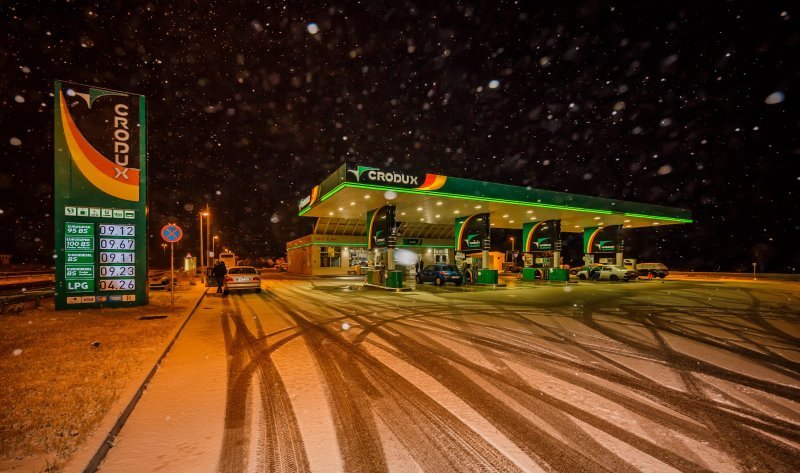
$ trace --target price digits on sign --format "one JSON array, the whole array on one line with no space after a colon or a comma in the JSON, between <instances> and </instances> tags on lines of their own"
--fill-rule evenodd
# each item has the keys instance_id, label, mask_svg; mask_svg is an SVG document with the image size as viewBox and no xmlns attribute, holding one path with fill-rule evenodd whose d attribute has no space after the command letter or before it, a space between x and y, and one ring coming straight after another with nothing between
<instances>
[{"instance_id":1,"label":"price digits on sign","mask_svg":"<svg viewBox=\"0 0 800 473\"><path fill-rule=\"evenodd\" d=\"M100 252L100 262L103 263L119 264L126 263L134 263L135 260L133 252Z\"/></svg>"},{"instance_id":2,"label":"price digits on sign","mask_svg":"<svg viewBox=\"0 0 800 473\"><path fill-rule=\"evenodd\" d=\"M99 227L101 237L102 236L118 236L133 237L135 234L134 225L121 225L101 224Z\"/></svg>"},{"instance_id":3,"label":"price digits on sign","mask_svg":"<svg viewBox=\"0 0 800 473\"><path fill-rule=\"evenodd\" d=\"M101 279L99 285L100 291L127 291L135 289L135 279Z\"/></svg>"},{"instance_id":4,"label":"price digits on sign","mask_svg":"<svg viewBox=\"0 0 800 473\"><path fill-rule=\"evenodd\" d=\"M100 267L100 276L104 278L107 277L121 277L126 276L130 277L135 276L135 266L131 265L123 266L104 266L106 265Z\"/></svg>"},{"instance_id":5,"label":"price digits on sign","mask_svg":"<svg viewBox=\"0 0 800 473\"><path fill-rule=\"evenodd\" d=\"M130 224L99 224L99 232L100 265L99 272L99 291L130 291L135 290L135 279L127 279L135 277L135 226ZM113 251L101 251L103 250L115 250Z\"/></svg>"},{"instance_id":6,"label":"price digits on sign","mask_svg":"<svg viewBox=\"0 0 800 473\"><path fill-rule=\"evenodd\" d=\"M133 250L135 245L135 240L131 238L132 239L118 238L100 238L100 249L108 249L129 250Z\"/></svg>"}]
</instances>

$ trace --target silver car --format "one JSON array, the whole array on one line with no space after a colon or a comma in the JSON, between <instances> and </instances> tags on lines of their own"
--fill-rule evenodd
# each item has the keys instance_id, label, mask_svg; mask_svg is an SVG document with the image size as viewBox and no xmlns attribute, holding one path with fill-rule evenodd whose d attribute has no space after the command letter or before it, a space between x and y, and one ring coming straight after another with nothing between
<instances>
[{"instance_id":1,"label":"silver car","mask_svg":"<svg viewBox=\"0 0 800 473\"><path fill-rule=\"evenodd\" d=\"M227 294L231 291L245 290L254 289L256 293L261 293L261 277L259 272L253 266L234 266L227 270L223 287L223 293Z\"/></svg>"},{"instance_id":2,"label":"silver car","mask_svg":"<svg viewBox=\"0 0 800 473\"><path fill-rule=\"evenodd\" d=\"M633 280L638 278L638 274L635 270L631 270L622 266L612 265L603 265L600 269L594 276L596 280L604 280L617 281L622 280L626 281Z\"/></svg>"}]
</instances>

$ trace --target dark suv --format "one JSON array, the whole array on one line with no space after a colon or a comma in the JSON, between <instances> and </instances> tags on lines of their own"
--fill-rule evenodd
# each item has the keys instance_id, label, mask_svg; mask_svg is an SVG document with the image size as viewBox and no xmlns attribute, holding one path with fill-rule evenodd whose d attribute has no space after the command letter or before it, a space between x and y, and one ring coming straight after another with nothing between
<instances>
[{"instance_id":1,"label":"dark suv","mask_svg":"<svg viewBox=\"0 0 800 473\"><path fill-rule=\"evenodd\" d=\"M436 286L441 286L447 282L452 282L459 286L463 283L463 277L455 265L445 264L434 264L426 267L416 275L416 282L419 284L426 282L433 282Z\"/></svg>"},{"instance_id":2,"label":"dark suv","mask_svg":"<svg viewBox=\"0 0 800 473\"><path fill-rule=\"evenodd\" d=\"M669 275L669 271L667 266L661 263L640 263L636 265L636 269L640 277L655 278L660 278L662 279Z\"/></svg>"}]
</instances>

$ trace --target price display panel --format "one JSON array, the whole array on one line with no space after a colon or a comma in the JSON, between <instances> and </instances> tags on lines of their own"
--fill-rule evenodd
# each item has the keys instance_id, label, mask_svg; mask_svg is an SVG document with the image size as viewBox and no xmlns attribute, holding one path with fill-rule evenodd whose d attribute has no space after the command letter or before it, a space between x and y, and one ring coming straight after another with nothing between
<instances>
[{"instance_id":1,"label":"price display panel","mask_svg":"<svg viewBox=\"0 0 800 473\"><path fill-rule=\"evenodd\" d=\"M135 240L132 238L100 238L99 242L100 242L99 246L101 250L135 250Z\"/></svg>"},{"instance_id":2,"label":"price display panel","mask_svg":"<svg viewBox=\"0 0 800 473\"><path fill-rule=\"evenodd\" d=\"M133 224L125 224L99 223L98 228L98 245L100 252L99 280L98 287L99 291L135 291L136 287L135 273L136 249L135 244L136 230Z\"/></svg>"},{"instance_id":3,"label":"price display panel","mask_svg":"<svg viewBox=\"0 0 800 473\"><path fill-rule=\"evenodd\" d=\"M136 287L135 283L135 279L101 279L99 283L99 289L102 291L133 291Z\"/></svg>"},{"instance_id":4,"label":"price display panel","mask_svg":"<svg viewBox=\"0 0 800 473\"><path fill-rule=\"evenodd\" d=\"M135 276L135 265L122 265L116 266L100 265L100 278L123 277L131 277Z\"/></svg>"},{"instance_id":5,"label":"price display panel","mask_svg":"<svg viewBox=\"0 0 800 473\"><path fill-rule=\"evenodd\" d=\"M99 234L102 238L104 236L123 237L135 237L135 226L131 224L99 224Z\"/></svg>"},{"instance_id":6,"label":"price display panel","mask_svg":"<svg viewBox=\"0 0 800 473\"><path fill-rule=\"evenodd\" d=\"M135 252L100 252L100 263L117 264L135 263Z\"/></svg>"}]
</instances>

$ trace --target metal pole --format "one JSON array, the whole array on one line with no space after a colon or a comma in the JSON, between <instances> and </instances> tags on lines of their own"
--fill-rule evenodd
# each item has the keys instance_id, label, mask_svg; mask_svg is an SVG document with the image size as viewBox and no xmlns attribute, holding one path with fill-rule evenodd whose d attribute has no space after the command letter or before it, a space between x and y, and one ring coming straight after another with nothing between
<instances>
[{"instance_id":1,"label":"metal pole","mask_svg":"<svg viewBox=\"0 0 800 473\"><path fill-rule=\"evenodd\" d=\"M205 277L204 262L205 261L203 255L204 255L203 232L203 216L201 211L199 215L200 229L200 252L198 256L198 264L200 268L201 272L201 279Z\"/></svg>"},{"instance_id":2,"label":"metal pole","mask_svg":"<svg viewBox=\"0 0 800 473\"><path fill-rule=\"evenodd\" d=\"M206 242L210 242L212 240L211 235L211 215L210 210L208 204L206 210L207 214L206 219L207 233L207 237ZM208 254L207 257L207 265L210 266L210 265L213 261L209 259ZM205 245L208 247L208 243Z\"/></svg>"},{"instance_id":3,"label":"metal pole","mask_svg":"<svg viewBox=\"0 0 800 473\"><path fill-rule=\"evenodd\" d=\"M170 261L171 261L170 279L171 297L171 304L175 305L174 304L174 242L170 243L171 255Z\"/></svg>"}]
</instances>

